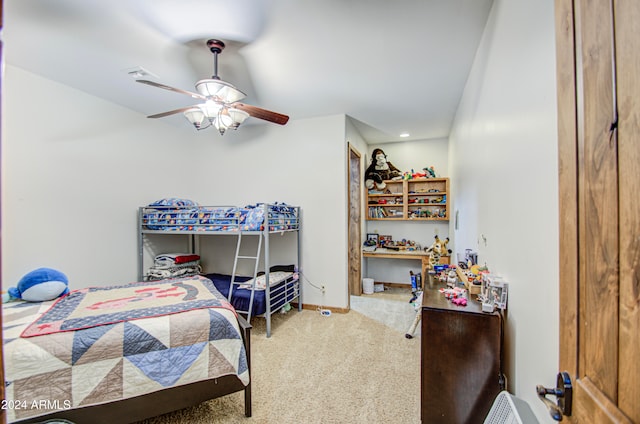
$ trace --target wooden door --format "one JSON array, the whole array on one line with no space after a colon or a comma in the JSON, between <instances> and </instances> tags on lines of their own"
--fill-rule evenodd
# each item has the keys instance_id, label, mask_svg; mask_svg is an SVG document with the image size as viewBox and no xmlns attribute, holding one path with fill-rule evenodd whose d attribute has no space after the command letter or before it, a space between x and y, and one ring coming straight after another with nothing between
<instances>
[{"instance_id":1,"label":"wooden door","mask_svg":"<svg viewBox=\"0 0 640 424\"><path fill-rule=\"evenodd\" d=\"M348 197L349 201L348 210L348 269L349 291L350 295L362 295L361 276L361 217L362 199L361 156L359 152L349 144L348 149Z\"/></svg>"},{"instance_id":2,"label":"wooden door","mask_svg":"<svg viewBox=\"0 0 640 424\"><path fill-rule=\"evenodd\" d=\"M640 2L627 0L556 0L559 137L560 224L560 370L570 372L574 391L572 414L567 421L581 423L640 422L640 200L640 32Z\"/></svg>"},{"instance_id":3,"label":"wooden door","mask_svg":"<svg viewBox=\"0 0 640 424\"><path fill-rule=\"evenodd\" d=\"M617 97L619 129L618 142L619 195L620 215L619 226L620 242L620 310L619 355L621 359L618 402L622 410L636 423L640 423L640 179L640 26L640 5L639 1L618 0L613 3L615 8L616 42Z\"/></svg>"},{"instance_id":4,"label":"wooden door","mask_svg":"<svg viewBox=\"0 0 640 424\"><path fill-rule=\"evenodd\" d=\"M2 315L0 312L0 386L0 401L4 400L5 398L4 371L2 341ZM2 97L3 69L4 69L3 60L3 40L0 38L0 100ZM1 37L1 31L3 27L3 1L0 0L0 35ZM6 414L4 408L0 408L0 423L3 424L6 422ZM1 260L2 256L2 250L0 246L0 274L1 276L2 266ZM0 217L0 241L1 239L2 230L1 227L2 220ZM0 276L0 286L2 281ZM0 117L1 119L1 112Z\"/></svg>"}]
</instances>

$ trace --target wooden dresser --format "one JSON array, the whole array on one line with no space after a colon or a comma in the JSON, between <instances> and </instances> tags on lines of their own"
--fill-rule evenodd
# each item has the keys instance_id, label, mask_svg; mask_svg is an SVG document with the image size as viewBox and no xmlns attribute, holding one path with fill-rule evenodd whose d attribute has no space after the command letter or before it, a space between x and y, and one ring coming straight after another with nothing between
<instances>
[{"instance_id":1,"label":"wooden dresser","mask_svg":"<svg viewBox=\"0 0 640 424\"><path fill-rule=\"evenodd\" d=\"M425 289L422 310L421 333L421 417L423 423L444 424L463 424L482 423L490 409L495 398L502 389L502 317L498 312L490 313L483 313L479 302L470 299L466 307L456 306L449 301L435 288Z\"/></svg>"}]
</instances>

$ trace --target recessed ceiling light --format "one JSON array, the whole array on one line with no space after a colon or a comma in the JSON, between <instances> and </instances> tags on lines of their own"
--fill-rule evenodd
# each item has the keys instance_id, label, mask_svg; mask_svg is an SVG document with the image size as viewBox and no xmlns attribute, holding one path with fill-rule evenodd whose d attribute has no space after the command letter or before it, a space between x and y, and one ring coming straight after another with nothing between
<instances>
[{"instance_id":1,"label":"recessed ceiling light","mask_svg":"<svg viewBox=\"0 0 640 424\"><path fill-rule=\"evenodd\" d=\"M406 132L404 132L399 135L401 138L405 138L410 136L410 134Z\"/></svg>"}]
</instances>

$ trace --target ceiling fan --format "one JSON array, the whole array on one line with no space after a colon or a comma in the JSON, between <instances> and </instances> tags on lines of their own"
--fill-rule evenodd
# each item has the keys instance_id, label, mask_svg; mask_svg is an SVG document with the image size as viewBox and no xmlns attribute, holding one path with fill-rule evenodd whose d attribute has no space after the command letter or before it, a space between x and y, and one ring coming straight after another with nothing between
<instances>
[{"instance_id":1,"label":"ceiling fan","mask_svg":"<svg viewBox=\"0 0 640 424\"><path fill-rule=\"evenodd\" d=\"M211 78L198 81L195 86L198 93L184 90L147 80L136 80L137 82L187 95L205 101L203 103L148 116L148 118L160 118L179 113L183 113L186 118L198 131L213 126L223 135L227 129L237 129L249 116L282 125L288 123L289 117L286 115L238 102L247 96L231 84L220 79L218 75L218 56L226 46L221 40L211 39L205 43L214 56L214 74Z\"/></svg>"}]
</instances>

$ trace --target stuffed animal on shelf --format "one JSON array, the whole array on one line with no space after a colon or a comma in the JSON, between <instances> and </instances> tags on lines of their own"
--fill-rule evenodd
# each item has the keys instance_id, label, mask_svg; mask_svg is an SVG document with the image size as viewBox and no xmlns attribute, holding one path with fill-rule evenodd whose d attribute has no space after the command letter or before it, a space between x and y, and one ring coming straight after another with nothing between
<instances>
[{"instance_id":1,"label":"stuffed animal on shelf","mask_svg":"<svg viewBox=\"0 0 640 424\"><path fill-rule=\"evenodd\" d=\"M392 162L387 161L387 157L382 149L377 148L373 150L371 163L365 172L365 185L368 190L384 190L386 186L383 180L402 179L402 172L391 163Z\"/></svg>"},{"instance_id":2,"label":"stuffed animal on shelf","mask_svg":"<svg viewBox=\"0 0 640 424\"><path fill-rule=\"evenodd\" d=\"M429 254L429 260L428 269L433 270L435 266L440 263L441 256L449 254L452 252L447 246L449 242L448 236L443 242L436 234L433 244L424 250Z\"/></svg>"},{"instance_id":3,"label":"stuffed animal on shelf","mask_svg":"<svg viewBox=\"0 0 640 424\"><path fill-rule=\"evenodd\" d=\"M31 302L38 302L52 300L58 297L65 295L69 292L68 285L68 278L62 272L48 268L39 268L28 273L19 280L16 287L12 287L8 289L8 298L3 298L3 301L15 299L20 299Z\"/></svg>"}]
</instances>

